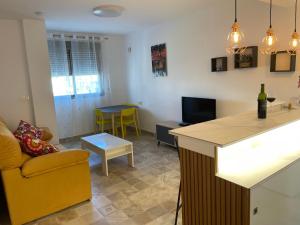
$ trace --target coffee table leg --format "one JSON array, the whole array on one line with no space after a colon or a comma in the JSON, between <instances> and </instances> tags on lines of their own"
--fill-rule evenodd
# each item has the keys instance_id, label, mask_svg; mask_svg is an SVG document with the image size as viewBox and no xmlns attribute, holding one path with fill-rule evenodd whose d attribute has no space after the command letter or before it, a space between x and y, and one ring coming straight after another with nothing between
<instances>
[{"instance_id":1,"label":"coffee table leg","mask_svg":"<svg viewBox=\"0 0 300 225\"><path fill-rule=\"evenodd\" d=\"M130 149L131 147L131 153L127 155L128 159L128 162L129 166L134 167L134 163L133 148L131 144Z\"/></svg>"},{"instance_id":2,"label":"coffee table leg","mask_svg":"<svg viewBox=\"0 0 300 225\"><path fill-rule=\"evenodd\" d=\"M106 152L102 153L102 171L107 177L108 175L108 167L107 158L105 153Z\"/></svg>"}]
</instances>

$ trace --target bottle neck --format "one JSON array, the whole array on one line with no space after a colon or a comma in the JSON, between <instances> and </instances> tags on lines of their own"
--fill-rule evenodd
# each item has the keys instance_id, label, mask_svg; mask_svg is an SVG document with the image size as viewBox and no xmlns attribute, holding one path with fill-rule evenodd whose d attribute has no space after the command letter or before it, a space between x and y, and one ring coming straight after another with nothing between
<instances>
[{"instance_id":1,"label":"bottle neck","mask_svg":"<svg viewBox=\"0 0 300 225\"><path fill-rule=\"evenodd\" d=\"M261 93L264 93L265 91L265 86L263 85L261 85Z\"/></svg>"}]
</instances>

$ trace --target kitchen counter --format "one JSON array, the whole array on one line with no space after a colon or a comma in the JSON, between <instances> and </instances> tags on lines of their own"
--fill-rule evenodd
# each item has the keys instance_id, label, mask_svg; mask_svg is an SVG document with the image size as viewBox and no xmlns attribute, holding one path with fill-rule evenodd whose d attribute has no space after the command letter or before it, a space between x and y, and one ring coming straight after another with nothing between
<instances>
[{"instance_id":1,"label":"kitchen counter","mask_svg":"<svg viewBox=\"0 0 300 225\"><path fill-rule=\"evenodd\" d=\"M277 225L277 221L285 221L284 224L300 224L297 212L293 214L290 207L283 208L279 206L286 201L300 205L300 198L295 201L292 196L300 190L300 183L295 175L300 173L300 109L288 109L279 105L269 109L267 119L257 119L257 112L253 111L185 127L169 131L172 135L177 136L180 152L183 205L183 220L185 225L194 224L204 225L209 224L227 224L250 225L272 224ZM259 206L265 208L262 214L257 213ZM297 218L294 222L293 218Z\"/></svg>"},{"instance_id":2,"label":"kitchen counter","mask_svg":"<svg viewBox=\"0 0 300 225\"><path fill-rule=\"evenodd\" d=\"M257 119L257 112L253 111L210 121L193 125L172 130L170 133L176 136L185 136L200 140L223 147L224 146L229 145L242 140L268 131L298 120L300 119L300 109L294 109L290 110L286 109L281 109L281 105L273 108L273 111L269 112L267 119Z\"/></svg>"},{"instance_id":3,"label":"kitchen counter","mask_svg":"<svg viewBox=\"0 0 300 225\"><path fill-rule=\"evenodd\" d=\"M300 143L298 140L298 134L300 130L300 109L291 109L293 110L284 109L279 106L269 113L267 119L257 119L257 115L254 111L190 126L172 130L171 134L179 137L179 146L181 142L183 147L216 158L216 175L227 180L246 188L251 188L286 167L300 158Z\"/></svg>"}]
</instances>

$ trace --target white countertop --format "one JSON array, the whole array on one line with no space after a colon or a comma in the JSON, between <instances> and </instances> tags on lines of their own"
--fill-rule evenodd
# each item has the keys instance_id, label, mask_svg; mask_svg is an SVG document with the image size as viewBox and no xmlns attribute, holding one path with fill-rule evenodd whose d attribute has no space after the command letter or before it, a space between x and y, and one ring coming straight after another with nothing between
<instances>
[{"instance_id":1,"label":"white countertop","mask_svg":"<svg viewBox=\"0 0 300 225\"><path fill-rule=\"evenodd\" d=\"M256 111L249 112L236 115L186 127L175 129L169 133L179 137L179 144L182 143L184 148L212 157L216 158L216 166L217 176L237 184L246 188L253 188L258 184L291 165L300 158L300 109L293 109L289 110L280 106L276 106L268 114L267 119L257 119L257 115Z\"/></svg>"},{"instance_id":2,"label":"white countertop","mask_svg":"<svg viewBox=\"0 0 300 225\"><path fill-rule=\"evenodd\" d=\"M294 109L290 110L286 109L282 109L280 105L267 114L267 119L257 119L257 112L253 111L210 121L189 126L175 129L170 131L170 133L176 136L185 136L193 138L217 145L222 147L254 136L268 131L286 124L300 119L300 109Z\"/></svg>"}]
</instances>

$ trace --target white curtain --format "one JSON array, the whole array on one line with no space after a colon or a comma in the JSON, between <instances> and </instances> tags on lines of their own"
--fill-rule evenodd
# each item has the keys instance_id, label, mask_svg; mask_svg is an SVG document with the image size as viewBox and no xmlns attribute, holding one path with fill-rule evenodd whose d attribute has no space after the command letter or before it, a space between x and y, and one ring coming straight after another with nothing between
<instances>
[{"instance_id":1,"label":"white curtain","mask_svg":"<svg viewBox=\"0 0 300 225\"><path fill-rule=\"evenodd\" d=\"M72 77L70 75L67 56L66 43L64 37L57 39L52 39L48 41L50 64L53 85L53 92L55 96L70 95L74 94L74 90Z\"/></svg>"},{"instance_id":2,"label":"white curtain","mask_svg":"<svg viewBox=\"0 0 300 225\"><path fill-rule=\"evenodd\" d=\"M65 38L60 37L50 38L48 41L50 61L56 113L58 124L60 138L72 137L91 133L95 131L95 120L94 111L96 107L100 107L108 104L108 99L110 99L110 89L109 74L106 69L102 59L102 48L103 42L96 37L84 36L74 36Z\"/></svg>"}]
</instances>

